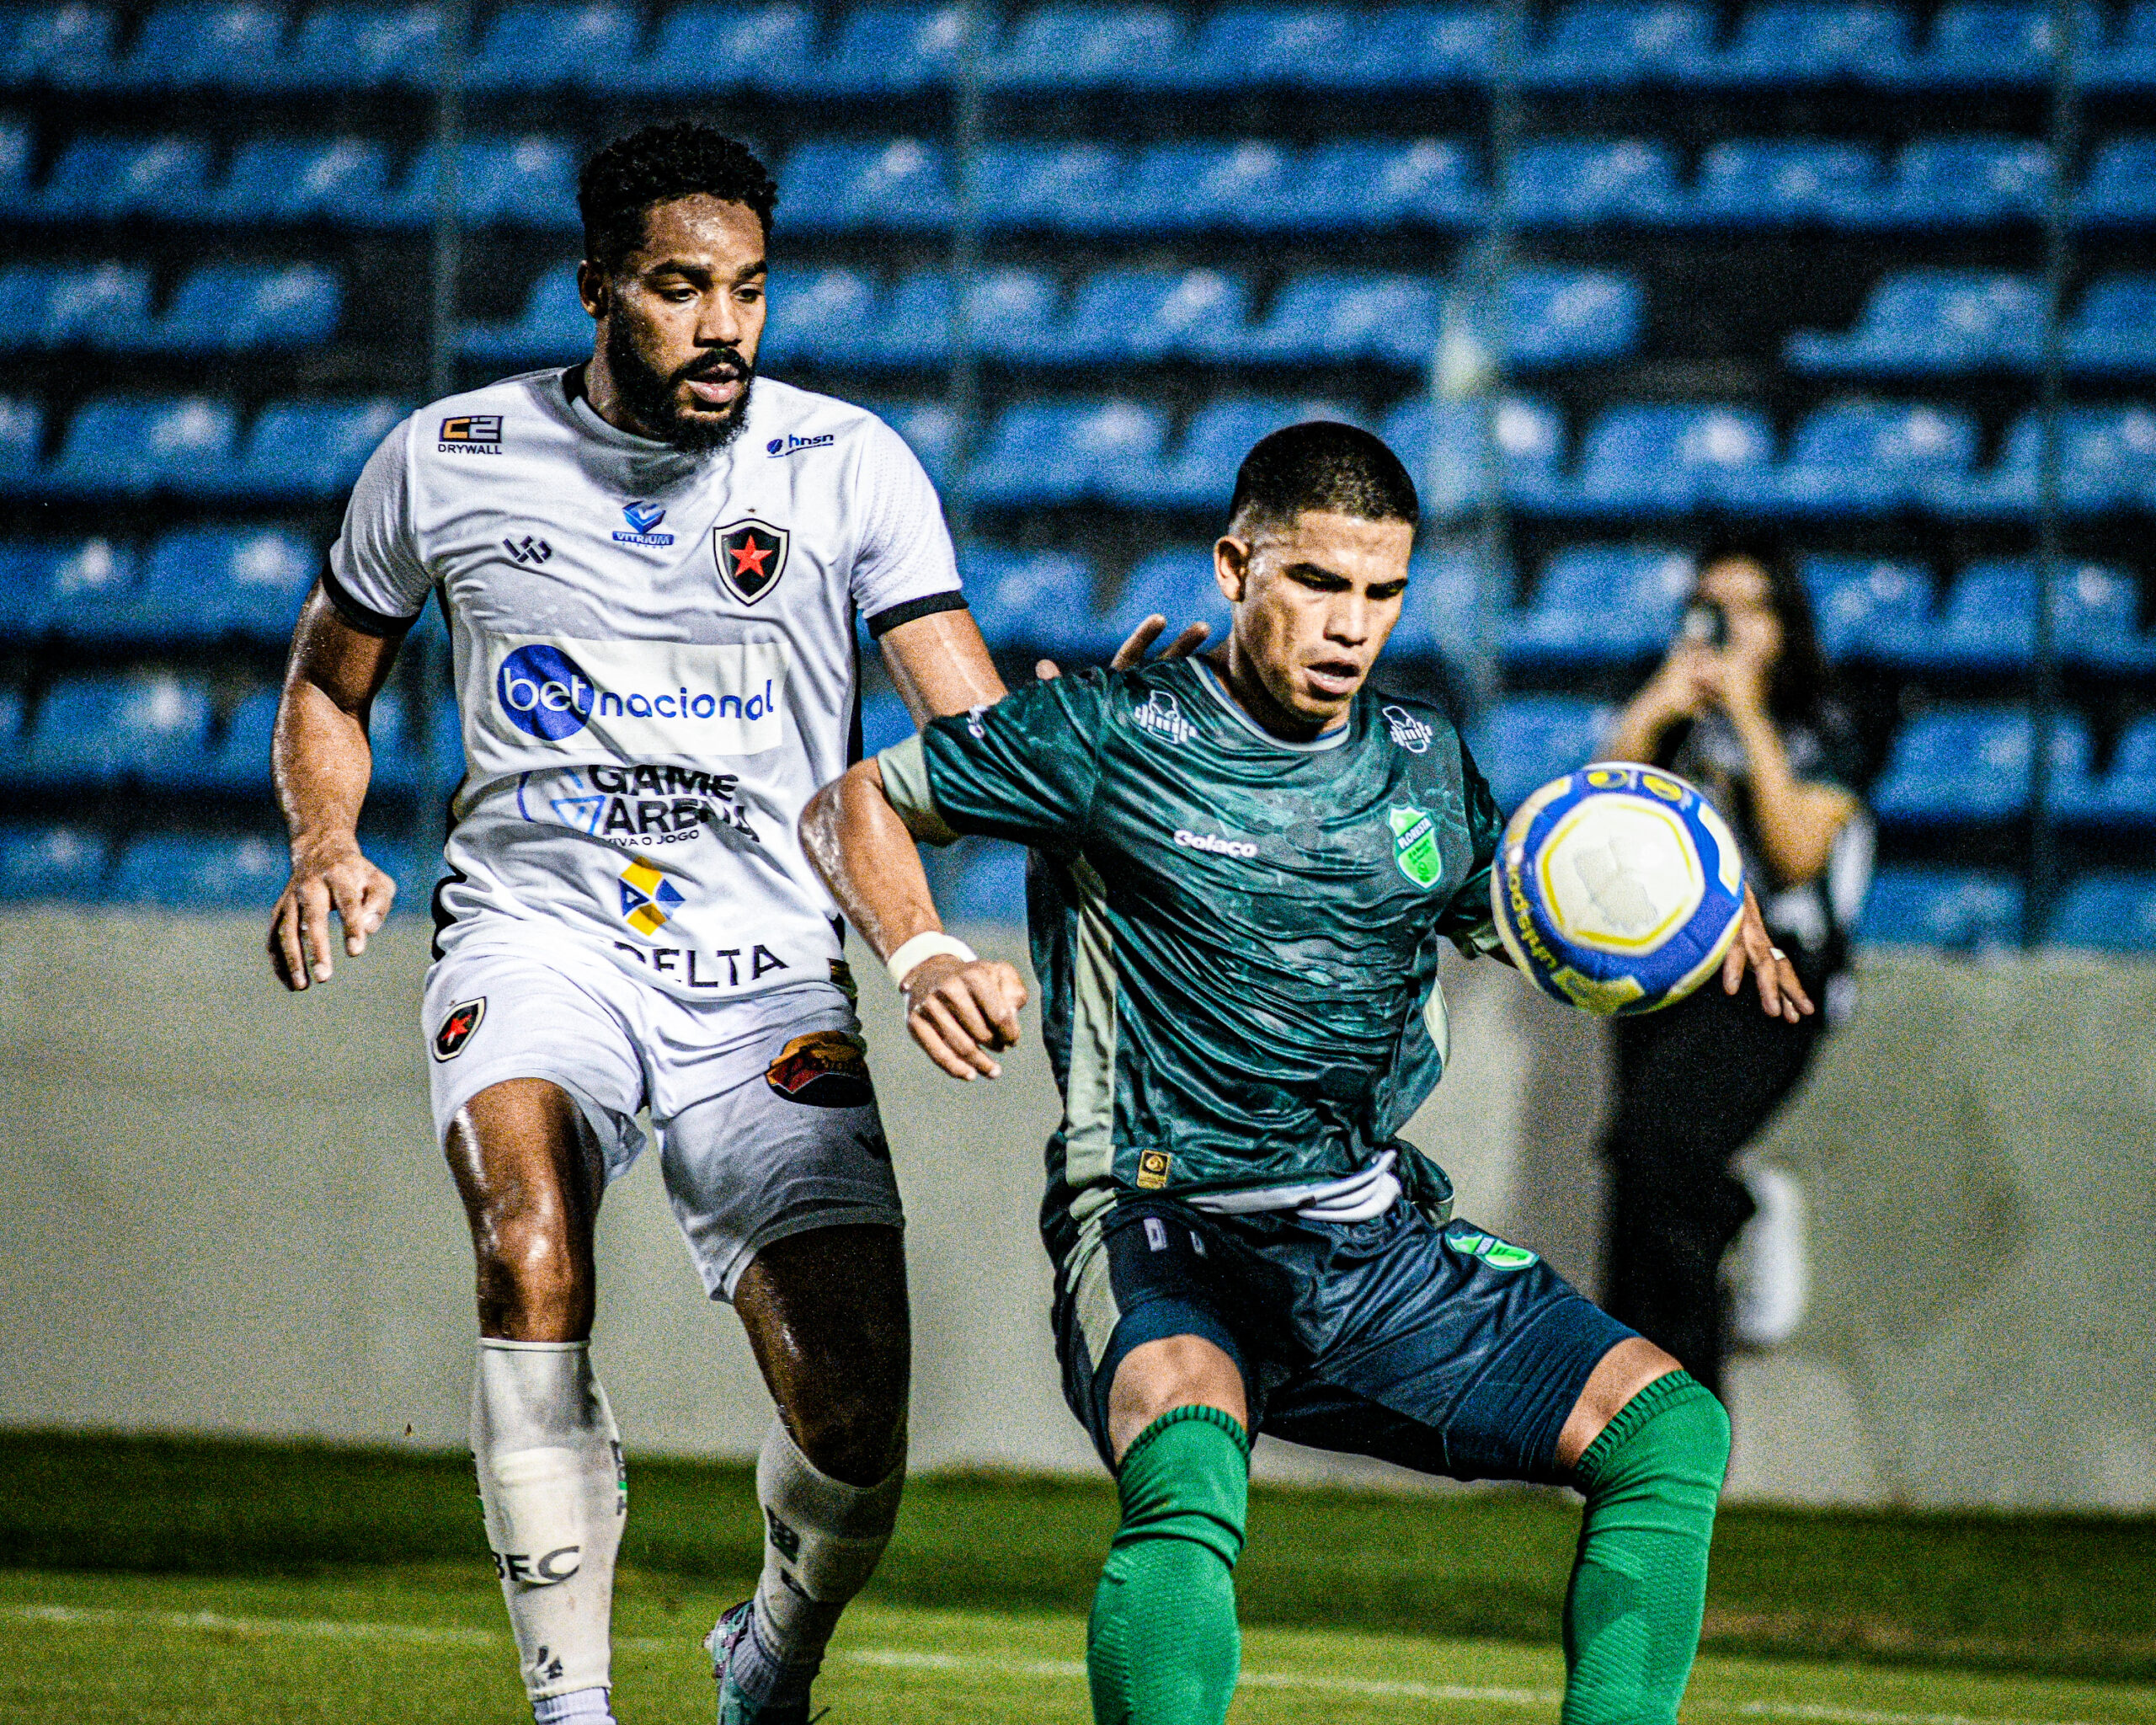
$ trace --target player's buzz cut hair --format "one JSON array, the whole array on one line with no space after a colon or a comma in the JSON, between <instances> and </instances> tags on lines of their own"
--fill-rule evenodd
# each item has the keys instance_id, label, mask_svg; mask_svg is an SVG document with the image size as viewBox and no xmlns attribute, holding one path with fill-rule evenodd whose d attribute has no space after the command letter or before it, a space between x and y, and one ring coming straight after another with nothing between
<instances>
[{"instance_id":1,"label":"player's buzz cut hair","mask_svg":"<svg viewBox=\"0 0 2156 1725\"><path fill-rule=\"evenodd\" d=\"M778 190L766 166L746 146L697 122L650 126L608 143L585 163L579 176L577 199L584 228L585 259L608 275L615 275L645 238L645 216L652 207L672 200L702 194L745 206L756 216L767 239Z\"/></svg>"},{"instance_id":2,"label":"player's buzz cut hair","mask_svg":"<svg viewBox=\"0 0 2156 1725\"><path fill-rule=\"evenodd\" d=\"M1335 513L1370 521L1405 521L1412 528L1419 521L1419 503L1412 479L1398 457L1381 439L1358 427L1337 422L1314 421L1291 425L1261 439L1245 458L1237 474L1230 508L1230 531L1289 526L1305 511Z\"/></svg>"}]
</instances>

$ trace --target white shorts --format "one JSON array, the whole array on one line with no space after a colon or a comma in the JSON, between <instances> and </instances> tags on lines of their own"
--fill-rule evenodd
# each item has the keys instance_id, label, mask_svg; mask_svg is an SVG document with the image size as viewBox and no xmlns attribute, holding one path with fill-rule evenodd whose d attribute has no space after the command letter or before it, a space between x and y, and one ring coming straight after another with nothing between
<instances>
[{"instance_id":1,"label":"white shorts","mask_svg":"<svg viewBox=\"0 0 2156 1725\"><path fill-rule=\"evenodd\" d=\"M601 954L547 925L508 923L499 931L469 931L429 970L423 1010L437 1135L478 1092L508 1079L534 1076L558 1084L579 1103L604 1150L609 1181L629 1168L644 1146L635 1117L648 1108L659 1144L664 1183L695 1264L712 1298L727 1300L754 1253L773 1240L821 1227L865 1222L903 1227L901 1204L851 1002L835 983L803 985L728 1002L688 1002L641 984Z\"/></svg>"}]
</instances>

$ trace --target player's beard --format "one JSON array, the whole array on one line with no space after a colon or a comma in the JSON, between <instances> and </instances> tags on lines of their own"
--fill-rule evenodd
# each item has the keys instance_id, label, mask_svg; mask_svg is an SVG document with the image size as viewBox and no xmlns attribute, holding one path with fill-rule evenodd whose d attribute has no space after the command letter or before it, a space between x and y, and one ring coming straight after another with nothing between
<instances>
[{"instance_id":1,"label":"player's beard","mask_svg":"<svg viewBox=\"0 0 2156 1725\"><path fill-rule=\"evenodd\" d=\"M731 443L742 429L755 377L754 368L737 349L727 344L706 349L670 374L659 372L643 357L625 319L610 320L606 343L606 356L611 379L635 424L686 453L701 456L716 453ZM733 401L719 414L687 412L680 404L681 382L729 369L737 373L742 387Z\"/></svg>"}]
</instances>

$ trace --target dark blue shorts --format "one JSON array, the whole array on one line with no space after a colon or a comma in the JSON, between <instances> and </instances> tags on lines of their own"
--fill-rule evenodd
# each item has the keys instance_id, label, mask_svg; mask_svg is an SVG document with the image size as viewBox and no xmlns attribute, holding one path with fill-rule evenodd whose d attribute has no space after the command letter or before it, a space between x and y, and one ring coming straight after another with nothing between
<instances>
[{"instance_id":1,"label":"dark blue shorts","mask_svg":"<svg viewBox=\"0 0 2156 1725\"><path fill-rule=\"evenodd\" d=\"M1570 1482L1554 1459L1559 1434L1594 1366L1611 1348L1636 1333L1590 1304L1537 1257L1456 1220L1441 1229L1404 1201L1364 1224L1307 1224L1286 1215L1209 1216L1169 1199L1123 1196L1107 1216L1099 1249L1075 1287L1059 1274L1054 1320L1066 1400L1112 1468L1107 1415L1109 1388L1123 1357L1145 1342L1188 1333L1212 1340L1239 1364L1255 1431L1325 1450L1372 1455L1422 1471L1455 1477Z\"/></svg>"}]
</instances>

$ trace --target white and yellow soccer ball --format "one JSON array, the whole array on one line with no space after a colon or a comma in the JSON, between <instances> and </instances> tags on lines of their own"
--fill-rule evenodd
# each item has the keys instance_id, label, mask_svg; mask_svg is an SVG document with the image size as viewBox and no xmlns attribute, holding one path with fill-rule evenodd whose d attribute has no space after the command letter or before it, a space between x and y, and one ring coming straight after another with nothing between
<instances>
[{"instance_id":1,"label":"white and yellow soccer ball","mask_svg":"<svg viewBox=\"0 0 2156 1725\"><path fill-rule=\"evenodd\" d=\"M1636 1016L1683 1000L1714 973L1739 929L1746 884L1740 849L1726 822L1691 784L1671 773L1624 762L1591 764L1540 788L1522 804L1507 825L1492 878L1492 907L1500 937L1516 965L1545 992L1598 1016Z\"/></svg>"}]
</instances>

